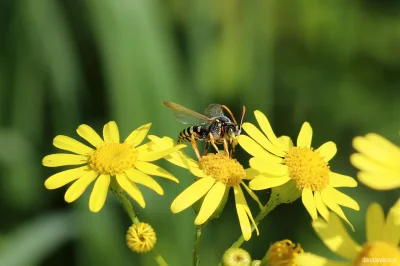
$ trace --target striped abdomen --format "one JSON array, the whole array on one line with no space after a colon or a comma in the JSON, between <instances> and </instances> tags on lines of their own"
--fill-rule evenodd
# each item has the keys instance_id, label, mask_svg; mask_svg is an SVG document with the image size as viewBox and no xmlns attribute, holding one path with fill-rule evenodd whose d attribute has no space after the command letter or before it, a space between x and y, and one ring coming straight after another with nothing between
<instances>
[{"instance_id":1,"label":"striped abdomen","mask_svg":"<svg viewBox=\"0 0 400 266\"><path fill-rule=\"evenodd\" d=\"M193 135L195 140L204 140L207 136L207 131L204 127L200 126L191 126L193 127L189 127L183 130L179 133L177 143L179 144L183 142L190 142L191 140L192 135Z\"/></svg>"}]
</instances>

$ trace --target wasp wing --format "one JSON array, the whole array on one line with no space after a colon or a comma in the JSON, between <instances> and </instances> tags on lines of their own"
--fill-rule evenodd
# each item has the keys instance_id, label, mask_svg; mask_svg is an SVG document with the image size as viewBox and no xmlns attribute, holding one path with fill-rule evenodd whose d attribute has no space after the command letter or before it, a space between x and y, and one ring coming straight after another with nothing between
<instances>
[{"instance_id":1,"label":"wasp wing","mask_svg":"<svg viewBox=\"0 0 400 266\"><path fill-rule=\"evenodd\" d=\"M205 109L205 113L204 111L205 116L212 117L217 117L224 116L222 105L213 103L214 104L210 104L206 110Z\"/></svg>"},{"instance_id":2,"label":"wasp wing","mask_svg":"<svg viewBox=\"0 0 400 266\"><path fill-rule=\"evenodd\" d=\"M177 120L184 124L190 124L194 125L199 124L204 124L213 122L214 121L210 118L206 116L196 112L176 103L164 101L163 104L172 110L173 113Z\"/></svg>"}]
</instances>

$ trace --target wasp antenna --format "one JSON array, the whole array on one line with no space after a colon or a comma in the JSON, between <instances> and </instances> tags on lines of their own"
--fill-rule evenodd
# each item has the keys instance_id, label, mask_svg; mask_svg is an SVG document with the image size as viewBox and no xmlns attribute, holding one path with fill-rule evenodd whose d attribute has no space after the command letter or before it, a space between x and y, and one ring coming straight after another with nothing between
<instances>
[{"instance_id":1,"label":"wasp antenna","mask_svg":"<svg viewBox=\"0 0 400 266\"><path fill-rule=\"evenodd\" d=\"M227 109L227 111L230 115L231 116L233 121L234 121L235 124L237 124L237 122L235 118L230 110L227 106L223 105L222 106L226 111Z\"/></svg>"},{"instance_id":2,"label":"wasp antenna","mask_svg":"<svg viewBox=\"0 0 400 266\"><path fill-rule=\"evenodd\" d=\"M243 122L246 109L244 105L242 111L241 123L240 121L240 128L242 126Z\"/></svg>"}]
</instances>

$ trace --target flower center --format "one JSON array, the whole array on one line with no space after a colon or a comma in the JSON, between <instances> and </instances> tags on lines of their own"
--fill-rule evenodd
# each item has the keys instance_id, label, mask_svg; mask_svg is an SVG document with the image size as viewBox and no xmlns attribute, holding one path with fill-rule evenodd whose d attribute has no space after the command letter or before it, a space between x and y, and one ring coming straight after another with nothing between
<instances>
[{"instance_id":1,"label":"flower center","mask_svg":"<svg viewBox=\"0 0 400 266\"><path fill-rule=\"evenodd\" d=\"M89 164L97 173L104 174L108 174L113 175L122 173L128 169L134 166L137 160L138 151L130 145L126 143L107 143L100 147L92 153L89 160Z\"/></svg>"},{"instance_id":2,"label":"flower center","mask_svg":"<svg viewBox=\"0 0 400 266\"><path fill-rule=\"evenodd\" d=\"M297 265L295 261L297 255L304 252L299 243L297 246L294 244L289 240L283 240L281 241L275 242L269 249L266 256L267 257L268 265L271 266L293 266Z\"/></svg>"},{"instance_id":3,"label":"flower center","mask_svg":"<svg viewBox=\"0 0 400 266\"><path fill-rule=\"evenodd\" d=\"M211 153L202 157L199 163L200 168L208 175L214 177L218 181L226 185L231 187L239 185L242 181L246 174L241 164L237 160L233 159L221 154L211 154Z\"/></svg>"},{"instance_id":4,"label":"flower center","mask_svg":"<svg viewBox=\"0 0 400 266\"><path fill-rule=\"evenodd\" d=\"M129 248L133 251L138 253L142 253L150 251L154 246L156 242L156 234L152 227L149 224L141 222L140 223L134 224L128 229L126 236L126 241Z\"/></svg>"},{"instance_id":5,"label":"flower center","mask_svg":"<svg viewBox=\"0 0 400 266\"><path fill-rule=\"evenodd\" d=\"M304 148L294 147L289 150L284 160L284 164L288 166L290 178L294 179L298 188L301 190L305 188L309 188L313 191L320 191L324 189L329 183L329 178L330 168L327 162L316 152L309 148Z\"/></svg>"},{"instance_id":6,"label":"flower center","mask_svg":"<svg viewBox=\"0 0 400 266\"><path fill-rule=\"evenodd\" d=\"M353 265L355 266L359 266L376 265L381 264L387 266L400 266L400 261L397 260L397 258L400 258L400 252L399 248L392 245L388 243L381 241L377 241L365 244L363 248L358 257L354 260Z\"/></svg>"}]
</instances>

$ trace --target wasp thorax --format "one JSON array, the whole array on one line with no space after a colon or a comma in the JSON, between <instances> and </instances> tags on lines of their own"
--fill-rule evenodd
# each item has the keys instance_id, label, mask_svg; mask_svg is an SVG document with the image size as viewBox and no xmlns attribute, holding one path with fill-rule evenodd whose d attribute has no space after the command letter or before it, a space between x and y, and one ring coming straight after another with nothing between
<instances>
[{"instance_id":1,"label":"wasp thorax","mask_svg":"<svg viewBox=\"0 0 400 266\"><path fill-rule=\"evenodd\" d=\"M242 181L242 180L246 175L245 171L242 166L237 160L233 159L221 154L207 154L200 159L199 165L202 170L208 175L212 176L217 181L231 187L239 185Z\"/></svg>"}]
</instances>

